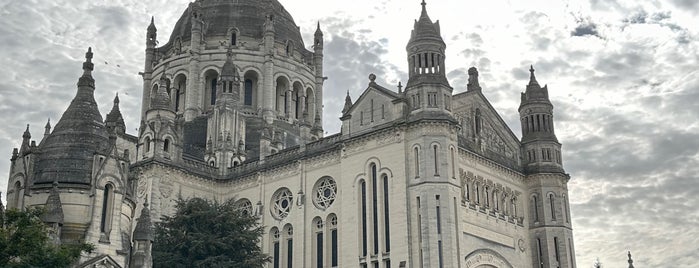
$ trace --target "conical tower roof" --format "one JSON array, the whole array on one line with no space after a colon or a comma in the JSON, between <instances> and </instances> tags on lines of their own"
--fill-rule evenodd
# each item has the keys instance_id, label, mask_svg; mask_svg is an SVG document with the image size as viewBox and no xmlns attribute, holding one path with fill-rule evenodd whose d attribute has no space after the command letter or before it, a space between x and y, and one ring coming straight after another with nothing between
<instances>
[{"instance_id":1,"label":"conical tower roof","mask_svg":"<svg viewBox=\"0 0 699 268\"><path fill-rule=\"evenodd\" d=\"M106 116L105 122L107 125L107 127L110 127L119 129L123 131L125 130L125 125L123 117L121 112L120 111L119 104L120 100L119 99L118 94L117 94L114 99L113 103L114 103L111 111Z\"/></svg>"},{"instance_id":2,"label":"conical tower roof","mask_svg":"<svg viewBox=\"0 0 699 268\"><path fill-rule=\"evenodd\" d=\"M140 216L137 220L137 223L133 235L133 241L142 241L146 240L149 241L153 241L154 239L153 226L148 205L147 199L146 199Z\"/></svg>"},{"instance_id":3,"label":"conical tower roof","mask_svg":"<svg viewBox=\"0 0 699 268\"><path fill-rule=\"evenodd\" d=\"M108 141L108 134L94 97L95 84L91 74L94 66L91 61L92 55L91 47L86 54L86 60L83 64L84 72L78 82L78 92L56 125L53 131L40 146L41 153L35 169L35 184L49 184L55 181L61 183L90 184L91 180L93 158L95 153L103 150Z\"/></svg>"}]
</instances>

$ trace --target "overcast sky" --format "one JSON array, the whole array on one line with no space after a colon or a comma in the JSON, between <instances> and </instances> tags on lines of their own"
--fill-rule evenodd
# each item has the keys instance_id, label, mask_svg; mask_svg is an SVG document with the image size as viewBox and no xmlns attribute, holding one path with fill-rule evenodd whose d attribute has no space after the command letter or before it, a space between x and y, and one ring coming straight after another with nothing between
<instances>
[{"instance_id":1,"label":"overcast sky","mask_svg":"<svg viewBox=\"0 0 699 268\"><path fill-rule=\"evenodd\" d=\"M699 261L699 83L699 1L693 0L428 0L428 12L433 20L439 20L447 47L448 77L456 92L465 91L468 67L478 67L484 93L519 137L520 131L517 112L520 96L528 80L528 66L534 64L539 82L548 85L554 109L558 137L563 145L564 164L571 177L569 188L578 267L590 267L597 256L606 267L626 267L626 250L632 250L637 267L695 267ZM96 97L103 115L111 109L114 94L118 91L128 131L134 135L138 126L142 83L138 73L143 68L145 33L151 15L155 15L159 41L166 42L175 23L187 6L187 0L52 0L0 0L0 156L0 190L5 191L12 147L18 147L26 124L31 124L32 139L40 140L48 117L54 125L75 94L85 50L92 45L95 56ZM419 0L364 0L342 1L316 0L281 0L300 26L307 48L318 20L325 33L325 73L329 78L325 88L325 130L332 134L339 130L339 114L347 89L355 100L368 83L367 74L375 73L380 83L389 88L407 80L406 45L413 23L420 13Z\"/></svg>"}]
</instances>

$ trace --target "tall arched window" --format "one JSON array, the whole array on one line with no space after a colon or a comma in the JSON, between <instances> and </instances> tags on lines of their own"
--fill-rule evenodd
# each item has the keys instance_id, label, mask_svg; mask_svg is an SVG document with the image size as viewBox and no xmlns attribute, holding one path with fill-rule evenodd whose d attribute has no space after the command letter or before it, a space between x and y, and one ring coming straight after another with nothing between
<instances>
[{"instance_id":1,"label":"tall arched window","mask_svg":"<svg viewBox=\"0 0 699 268\"><path fill-rule=\"evenodd\" d=\"M113 205L114 195L114 188L112 184L106 184L103 193L102 211L101 216L100 231L104 234L104 238L108 241L109 239L109 235L111 230L112 218Z\"/></svg>"},{"instance_id":2,"label":"tall arched window","mask_svg":"<svg viewBox=\"0 0 699 268\"><path fill-rule=\"evenodd\" d=\"M435 145L433 145L433 149L434 163L434 168L435 176L439 176L439 172L438 169L439 165L438 154L438 147L435 143Z\"/></svg>"},{"instance_id":3,"label":"tall arched window","mask_svg":"<svg viewBox=\"0 0 699 268\"><path fill-rule=\"evenodd\" d=\"M169 152L170 142L170 140L169 139L165 139L163 145L163 151L165 152Z\"/></svg>"},{"instance_id":4,"label":"tall arched window","mask_svg":"<svg viewBox=\"0 0 699 268\"><path fill-rule=\"evenodd\" d=\"M569 212L570 214L570 212L567 198L564 194L563 199L563 206L564 212L563 212L565 216L566 220L566 222L570 222Z\"/></svg>"},{"instance_id":5,"label":"tall arched window","mask_svg":"<svg viewBox=\"0 0 699 268\"><path fill-rule=\"evenodd\" d=\"M539 221L537 196L535 194L532 198L532 201L533 215L534 213L533 218L536 223L537 222Z\"/></svg>"},{"instance_id":6,"label":"tall arched window","mask_svg":"<svg viewBox=\"0 0 699 268\"><path fill-rule=\"evenodd\" d=\"M420 162L419 151L418 147L415 147L414 149L415 169L415 177L418 178L420 177Z\"/></svg>"},{"instance_id":7,"label":"tall arched window","mask_svg":"<svg viewBox=\"0 0 699 268\"><path fill-rule=\"evenodd\" d=\"M320 217L316 217L313 221L313 224L315 239L313 242L313 254L315 257L315 263L314 267L322 268L324 263L324 251L323 222Z\"/></svg>"},{"instance_id":8,"label":"tall arched window","mask_svg":"<svg viewBox=\"0 0 699 268\"><path fill-rule=\"evenodd\" d=\"M499 211L499 202L498 195L497 191L494 190L492 194L493 207L495 211Z\"/></svg>"},{"instance_id":9,"label":"tall arched window","mask_svg":"<svg viewBox=\"0 0 699 268\"><path fill-rule=\"evenodd\" d=\"M511 200L511 203L512 209L511 213L513 217L517 217L518 216L517 207L517 200L514 196Z\"/></svg>"},{"instance_id":10,"label":"tall arched window","mask_svg":"<svg viewBox=\"0 0 699 268\"><path fill-rule=\"evenodd\" d=\"M385 173L383 176L382 174L383 188L383 198L384 202L383 206L384 218L384 231L385 249L384 247L385 252L390 252L390 223L389 218L390 220L389 213L389 184L388 177Z\"/></svg>"},{"instance_id":11,"label":"tall arched window","mask_svg":"<svg viewBox=\"0 0 699 268\"><path fill-rule=\"evenodd\" d=\"M450 150L451 164L452 178L456 178L456 173L455 156L455 152L453 147L451 147Z\"/></svg>"},{"instance_id":12,"label":"tall arched window","mask_svg":"<svg viewBox=\"0 0 699 268\"><path fill-rule=\"evenodd\" d=\"M272 248L273 253L272 258L273 268L280 268L281 256L280 257L281 252L280 245L280 233L277 227L273 227L270 231L271 241L273 246L273 250Z\"/></svg>"},{"instance_id":13,"label":"tall arched window","mask_svg":"<svg viewBox=\"0 0 699 268\"><path fill-rule=\"evenodd\" d=\"M330 241L331 239L330 248L330 267L338 267L339 257L339 253L338 249L339 245L338 240L338 220L336 214L330 214L328 217L327 224L330 231Z\"/></svg>"},{"instance_id":14,"label":"tall arched window","mask_svg":"<svg viewBox=\"0 0 699 268\"><path fill-rule=\"evenodd\" d=\"M286 267L288 268L292 268L293 266L293 227L289 224L287 224L284 230L285 231L284 236L285 234L286 246Z\"/></svg>"},{"instance_id":15,"label":"tall arched window","mask_svg":"<svg viewBox=\"0 0 699 268\"><path fill-rule=\"evenodd\" d=\"M378 201L377 172L375 164L371 164L370 168L371 172L372 194L372 204L373 226L373 253L378 255L379 243L379 235L378 212Z\"/></svg>"},{"instance_id":16,"label":"tall arched window","mask_svg":"<svg viewBox=\"0 0 699 268\"><path fill-rule=\"evenodd\" d=\"M549 200L550 204L551 216L553 220L556 220L556 216L554 202L555 202L553 194L549 194Z\"/></svg>"},{"instance_id":17,"label":"tall arched window","mask_svg":"<svg viewBox=\"0 0 699 268\"><path fill-rule=\"evenodd\" d=\"M366 211L367 213L366 196L366 183L364 180L360 180L359 185L360 183L360 190L361 194L360 198L361 202L361 209L360 214L362 233L362 256L367 256L368 250L367 238L368 238L367 222L367 218Z\"/></svg>"},{"instance_id":18,"label":"tall arched window","mask_svg":"<svg viewBox=\"0 0 699 268\"><path fill-rule=\"evenodd\" d=\"M237 36L236 32L233 32L231 35L231 46L236 46L237 44Z\"/></svg>"},{"instance_id":19,"label":"tall arched window","mask_svg":"<svg viewBox=\"0 0 699 268\"><path fill-rule=\"evenodd\" d=\"M470 201L470 189L469 184L470 183L466 182L463 187L464 189L464 200L469 201Z\"/></svg>"}]
</instances>

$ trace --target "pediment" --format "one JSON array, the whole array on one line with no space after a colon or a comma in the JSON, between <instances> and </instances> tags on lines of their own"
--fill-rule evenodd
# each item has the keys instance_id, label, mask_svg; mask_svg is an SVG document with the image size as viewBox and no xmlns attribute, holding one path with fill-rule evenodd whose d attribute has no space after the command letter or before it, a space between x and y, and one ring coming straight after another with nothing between
<instances>
[{"instance_id":1,"label":"pediment","mask_svg":"<svg viewBox=\"0 0 699 268\"><path fill-rule=\"evenodd\" d=\"M122 266L118 264L115 260L108 255L101 255L82 263L77 266L79 268L122 268Z\"/></svg>"}]
</instances>

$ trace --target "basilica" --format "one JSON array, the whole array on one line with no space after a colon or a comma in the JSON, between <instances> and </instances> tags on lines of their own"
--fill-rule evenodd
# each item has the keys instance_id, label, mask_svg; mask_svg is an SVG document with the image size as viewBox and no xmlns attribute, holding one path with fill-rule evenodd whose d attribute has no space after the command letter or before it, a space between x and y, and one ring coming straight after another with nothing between
<instances>
[{"instance_id":1,"label":"basilica","mask_svg":"<svg viewBox=\"0 0 699 268\"><path fill-rule=\"evenodd\" d=\"M357 267L572 268L576 267L567 186L570 177L564 170L547 87L536 80L534 67L529 67L530 79L522 89L520 106L521 139L516 136L482 93L477 68L469 68L467 85L450 85L445 58L446 45L440 33L440 24L429 17L426 3L415 3L416 19L406 47L405 86L380 85L375 74L368 74L362 94L354 100L347 94L341 116L341 132L326 136L322 122L338 118L323 113L323 93L340 91L324 87L324 57L323 29L318 23L311 45L306 45L293 18L277 0L197 0L189 4L167 39L159 39L154 21L146 28L141 111L122 111L142 114L136 135L128 134L116 96L111 111L103 118L94 97L95 88L93 52L88 48L77 85L76 95L54 127L47 123L42 137L34 141L28 127L19 146L12 153L7 195L8 208L46 207L47 213L43 218L60 244L82 241L96 245L94 252L82 256L76 267L152 267L153 223L174 212L174 200L180 198L235 199L241 211L259 216L265 231L260 248L273 259L265 267Z\"/></svg>"}]
</instances>

